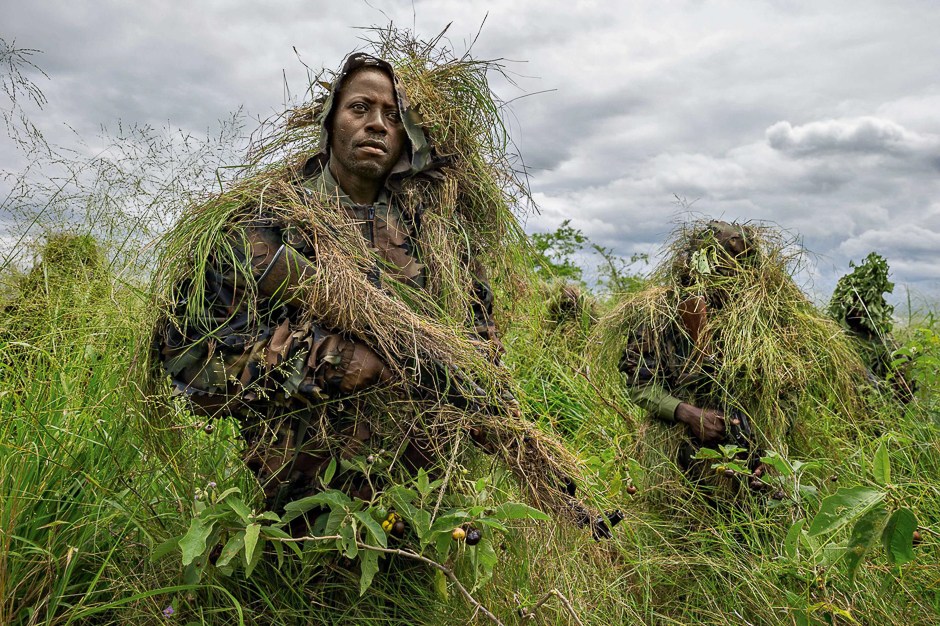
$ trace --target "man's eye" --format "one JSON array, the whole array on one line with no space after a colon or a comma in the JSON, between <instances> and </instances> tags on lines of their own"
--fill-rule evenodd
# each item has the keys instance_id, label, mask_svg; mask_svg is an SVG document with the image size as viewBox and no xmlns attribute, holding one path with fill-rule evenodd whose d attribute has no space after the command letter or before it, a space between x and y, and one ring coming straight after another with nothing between
<instances>
[{"instance_id":1,"label":"man's eye","mask_svg":"<svg viewBox=\"0 0 940 626\"><path fill-rule=\"evenodd\" d=\"M355 103L350 106L350 108L357 111L361 111L363 112L368 110L368 108L362 103Z\"/></svg>"},{"instance_id":2,"label":"man's eye","mask_svg":"<svg viewBox=\"0 0 940 626\"><path fill-rule=\"evenodd\" d=\"M388 119L395 123L399 123L401 122L401 118L400 114L396 111L394 112L390 112L386 115Z\"/></svg>"}]
</instances>

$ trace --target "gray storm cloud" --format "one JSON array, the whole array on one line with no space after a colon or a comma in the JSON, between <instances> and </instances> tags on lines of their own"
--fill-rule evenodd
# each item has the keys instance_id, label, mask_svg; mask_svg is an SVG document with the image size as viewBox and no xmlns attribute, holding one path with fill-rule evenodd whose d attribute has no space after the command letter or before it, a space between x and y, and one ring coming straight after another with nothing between
<instances>
[{"instance_id":1,"label":"gray storm cloud","mask_svg":"<svg viewBox=\"0 0 940 626\"><path fill-rule=\"evenodd\" d=\"M821 290L830 288L849 263L876 249L887 255L897 281L929 284L937 277L936 233L940 233L940 84L933 59L940 58L940 5L910 0L821 3L807 1L728 3L696 0L611 2L404 0L335 3L283 2L277 10L252 2L194 4L169 0L161 3L19 2L4 7L0 36L45 52L35 60L50 76L42 84L50 103L33 117L50 140L69 145L77 131L91 147L100 126L140 123L201 134L217 132L218 122L243 104L251 115L266 118L284 105L286 76L292 95L302 94L308 75L293 48L311 68L336 67L345 54L363 45L361 27L393 21L428 38L452 22L445 40L462 53L484 25L472 51L478 58L503 59L509 80L493 77L499 95L509 102L505 119L523 158L540 212L527 217L529 231L551 230L566 218L596 241L621 253L653 252L683 213L674 196L687 199L700 214L745 220L768 220L799 233L807 247L819 254L815 272ZM0 142L0 168L14 166L14 147Z\"/></svg>"}]
</instances>

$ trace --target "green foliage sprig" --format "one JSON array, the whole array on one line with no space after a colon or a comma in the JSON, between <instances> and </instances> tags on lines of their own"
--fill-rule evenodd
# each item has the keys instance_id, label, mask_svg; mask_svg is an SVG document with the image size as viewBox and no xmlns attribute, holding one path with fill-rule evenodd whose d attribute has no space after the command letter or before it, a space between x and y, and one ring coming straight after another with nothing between
<instances>
[{"instance_id":1,"label":"green foliage sprig","mask_svg":"<svg viewBox=\"0 0 940 626\"><path fill-rule=\"evenodd\" d=\"M799 577L800 570L811 569L815 578L821 571L843 563L847 583L854 585L858 571L865 558L875 552L878 542L882 545L885 559L893 571L899 571L901 567L915 558L914 545L918 524L915 512L904 504L907 500L901 489L892 482L891 464L887 439L883 439L877 448L871 465L873 484L842 487L822 500L818 511L811 520L799 519L788 530L783 546L784 554L794 569L790 571ZM820 613L839 613L855 621L847 611L838 609L829 604L809 604L808 600L788 591L788 597L796 609L797 623L813 626L829 623L820 617ZM818 577L817 582L824 584L824 579Z\"/></svg>"},{"instance_id":2,"label":"green foliage sprig","mask_svg":"<svg viewBox=\"0 0 940 626\"><path fill-rule=\"evenodd\" d=\"M470 496L449 495L450 506L435 516L428 506L437 500L430 495L443 484L441 479L432 481L424 470L420 470L410 483L392 486L369 501L350 497L337 489L327 489L314 495L288 503L282 516L270 511L257 512L251 508L236 487L220 490L212 482L207 489L197 491L193 516L186 532L159 545L153 550L152 559L158 560L172 553L180 553L185 585L196 584L211 575L231 576L238 569L248 578L254 573L266 549L273 548L279 566L283 565L285 544L300 558L306 549L299 543L315 544L317 553L340 555L360 563L360 596L367 591L379 569L378 560L390 553L416 559L435 567L435 588L446 599L449 578L472 603L477 603L446 564L458 553L469 558L473 574L472 592L489 580L498 561L493 534L508 535L507 520L551 521L550 517L539 510L518 502L491 503L486 477L476 481ZM295 537L288 532L302 517L311 535ZM405 523L408 530L396 534L387 520L393 517ZM474 528L479 535L471 544L464 528ZM328 483L336 469L335 460L326 471L324 481ZM358 457L342 463L351 466L364 465L364 460Z\"/></svg>"},{"instance_id":3,"label":"green foliage sprig","mask_svg":"<svg viewBox=\"0 0 940 626\"><path fill-rule=\"evenodd\" d=\"M888 280L889 267L885 258L872 251L859 266L849 263L854 270L840 279L832 296L828 309L829 315L847 330L858 332L859 327L873 334L883 336L891 332L893 325L893 317L894 307L885 301L884 294L893 293L894 283Z\"/></svg>"}]
</instances>

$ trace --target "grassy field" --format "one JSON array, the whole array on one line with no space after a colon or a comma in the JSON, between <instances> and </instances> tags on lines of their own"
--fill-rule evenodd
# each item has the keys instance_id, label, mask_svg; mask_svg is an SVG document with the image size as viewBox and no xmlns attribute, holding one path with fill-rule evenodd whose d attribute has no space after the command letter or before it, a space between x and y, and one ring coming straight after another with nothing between
<instances>
[{"instance_id":1,"label":"grassy field","mask_svg":"<svg viewBox=\"0 0 940 626\"><path fill-rule=\"evenodd\" d=\"M153 560L154 549L169 538L185 533L201 499L235 485L258 506L252 478L239 463L237 426L222 421L209 433L185 407L145 395L138 383L153 317L146 291L117 277L99 255L69 256L67 264L42 263L8 290L0 325L0 411L3 417L0 444L0 624L132 623L233 624L461 623L474 620L474 610L450 583L446 599L431 567L405 558L384 559L371 587L360 597L358 565L331 550L305 549L300 557L287 552L280 566L270 545L248 578L242 568L227 576L209 567L199 583L189 583L177 553ZM636 446L648 422L626 399L615 381L592 378L581 321L555 324L546 313L535 289L530 302L516 302L506 337L508 363L526 390L526 403L544 428L561 433L570 447L595 471L597 490L626 514L612 541L594 543L587 532L559 522L515 521L494 546L497 559L490 579L476 587L475 557L461 549L448 562L476 599L505 623L598 624L934 624L940 614L940 564L936 529L940 512L940 440L933 388L922 387L917 401L905 407L873 391L867 395L867 421L848 429L819 410L816 422L800 425L801 449L817 452L799 460L817 462L801 474L800 483L818 490L794 490L792 498L715 509L693 487L665 496L648 486ZM806 545L786 541L793 524L814 517L825 495L859 485L884 490L889 507L906 507L915 512L923 539L914 549L915 559L899 567L890 565L880 544L873 546L850 582L839 541L848 538L848 525L814 556ZM519 488L483 455L467 468L469 478L487 477L501 499L513 499ZM873 472L880 445L890 456L891 473L887 488L878 488ZM928 352L932 330L902 330ZM531 607L549 594L533 620L519 618L518 607Z\"/></svg>"}]
</instances>

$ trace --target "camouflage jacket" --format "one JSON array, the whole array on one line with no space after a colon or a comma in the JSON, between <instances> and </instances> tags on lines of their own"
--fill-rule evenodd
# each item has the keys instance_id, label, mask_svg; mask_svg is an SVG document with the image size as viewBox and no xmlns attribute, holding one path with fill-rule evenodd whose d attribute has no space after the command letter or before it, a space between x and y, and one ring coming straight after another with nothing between
<instances>
[{"instance_id":1,"label":"camouflage jacket","mask_svg":"<svg viewBox=\"0 0 940 626\"><path fill-rule=\"evenodd\" d=\"M261 217L252 224L249 233L250 249L235 248L244 268L235 268L218 258L211 259L201 311L191 311L193 304L184 299L177 302L175 318L166 322L158 335L159 357L177 393L187 393L198 407L210 414L225 404L227 411L240 416L253 411L268 413L264 405L273 403L297 409L317 400L351 394L390 379L391 372L368 345L310 322L302 323L300 308L262 298L255 311L248 311L237 278L239 270L251 272L258 283L264 280L265 269L281 246L286 244L302 258L311 258L314 252L292 226L284 225L269 217ZM421 263L417 243L421 215L404 212L386 188L371 207L356 205L339 187L322 158L312 157L303 170L311 175L298 184L298 193L333 201L358 225L387 276L422 289L427 279L425 265ZM493 316L493 297L480 263L471 263L476 278L472 315L474 329L483 339L497 341ZM186 323L183 318L208 320L201 324Z\"/></svg>"},{"instance_id":2,"label":"camouflage jacket","mask_svg":"<svg viewBox=\"0 0 940 626\"><path fill-rule=\"evenodd\" d=\"M698 329L694 312L691 317L684 315L683 307L695 306L696 297L681 303L675 316L653 322L644 323L628 335L625 348L619 364L619 370L625 375L628 393L632 401L655 416L666 421L674 421L674 413L679 404L690 399L710 378L708 374L714 367L714 361L695 345Z\"/></svg>"}]
</instances>

